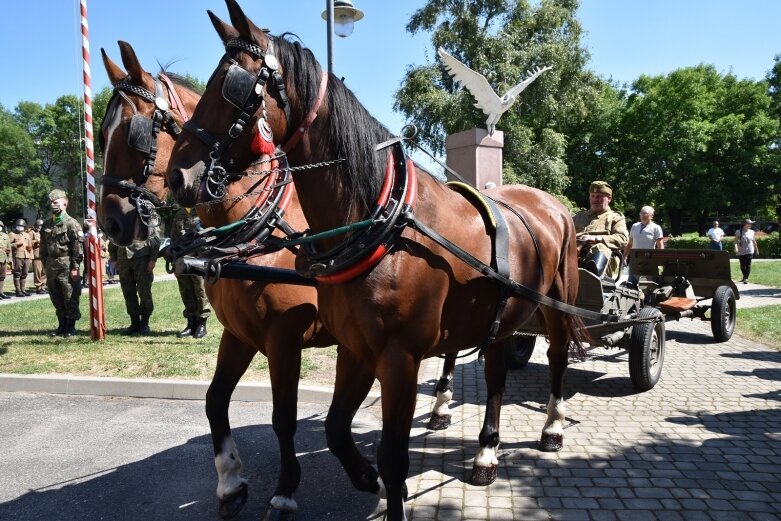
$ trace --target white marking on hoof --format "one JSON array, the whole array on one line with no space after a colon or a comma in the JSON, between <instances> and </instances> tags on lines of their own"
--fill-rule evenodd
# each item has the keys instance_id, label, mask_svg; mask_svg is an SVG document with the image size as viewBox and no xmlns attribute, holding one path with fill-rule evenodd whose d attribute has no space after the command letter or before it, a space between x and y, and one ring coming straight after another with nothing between
<instances>
[{"instance_id":1,"label":"white marking on hoof","mask_svg":"<svg viewBox=\"0 0 781 521\"><path fill-rule=\"evenodd\" d=\"M557 398L551 393L547 407L547 417L545 425L542 431L544 435L563 435L564 431L565 411L566 410L563 398Z\"/></svg>"},{"instance_id":2,"label":"white marking on hoof","mask_svg":"<svg viewBox=\"0 0 781 521\"><path fill-rule=\"evenodd\" d=\"M448 406L450 401L452 400L453 392L448 390L449 391L443 391L437 392L436 401L433 410L433 414L436 414L444 416L450 416L450 411Z\"/></svg>"},{"instance_id":3,"label":"white marking on hoof","mask_svg":"<svg viewBox=\"0 0 781 521\"><path fill-rule=\"evenodd\" d=\"M219 454L215 455L215 465L218 476L217 497L223 500L248 482L239 475L242 467L242 463L239 457L238 451L232 436L228 436L224 441Z\"/></svg>"},{"instance_id":4,"label":"white marking on hoof","mask_svg":"<svg viewBox=\"0 0 781 521\"><path fill-rule=\"evenodd\" d=\"M494 448L488 447L482 447L479 451L475 457L474 462L474 466L481 467L488 467L492 465L498 465L498 460L496 456L496 452Z\"/></svg>"},{"instance_id":5,"label":"white marking on hoof","mask_svg":"<svg viewBox=\"0 0 781 521\"><path fill-rule=\"evenodd\" d=\"M297 502L291 497L278 495L271 498L270 504L274 509L279 510L286 511L297 512Z\"/></svg>"}]
</instances>

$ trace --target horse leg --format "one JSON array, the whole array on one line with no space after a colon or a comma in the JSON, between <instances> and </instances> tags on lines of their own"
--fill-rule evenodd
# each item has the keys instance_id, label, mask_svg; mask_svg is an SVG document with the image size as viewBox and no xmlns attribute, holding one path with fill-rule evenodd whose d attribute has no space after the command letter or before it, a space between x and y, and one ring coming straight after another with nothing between
<instances>
[{"instance_id":1,"label":"horse leg","mask_svg":"<svg viewBox=\"0 0 781 521\"><path fill-rule=\"evenodd\" d=\"M337 356L336 375L332 402L325 423L326 436L329 449L339 460L349 477L354 487L358 490L380 495L381 489L377 471L359 451L353 438L351 428L352 421L358 409L370 390L375 378L373 368L360 360L345 347L339 346Z\"/></svg>"},{"instance_id":2,"label":"horse leg","mask_svg":"<svg viewBox=\"0 0 781 521\"><path fill-rule=\"evenodd\" d=\"M502 400L505 387L507 368L501 342L488 347L485 353L485 377L487 388L487 401L484 422L479 437L480 449L474 460L473 469L470 483L477 486L485 486L494 482L497 476L498 459L496 454L500 443L499 429Z\"/></svg>"},{"instance_id":3,"label":"horse leg","mask_svg":"<svg viewBox=\"0 0 781 521\"><path fill-rule=\"evenodd\" d=\"M296 329L277 321L266 342L266 353L268 360L273 399L272 425L278 440L280 453L280 471L276 490L270 501L265 520L281 521L294 519L298 508L293 496L299 485L301 476L301 468L296 455L294 438L297 426L297 397L301 363L302 338L287 333Z\"/></svg>"},{"instance_id":4,"label":"horse leg","mask_svg":"<svg viewBox=\"0 0 781 521\"><path fill-rule=\"evenodd\" d=\"M386 490L386 519L393 521L403 521L407 520L403 503L406 498L406 487L405 482L409 469L409 440L416 401L417 389L417 377L420 361L400 345L387 345L377 363L377 375L381 384L383 428L378 457L380 475Z\"/></svg>"},{"instance_id":5,"label":"horse leg","mask_svg":"<svg viewBox=\"0 0 781 521\"><path fill-rule=\"evenodd\" d=\"M237 384L249 365L256 351L243 343L225 330L221 339L215 372L206 396L206 414L209 421L215 456L215 465L218 476L217 496L219 501L219 516L224 519L230 519L238 514L248 499L247 481L240 476L242 465L236 446L231 434L228 412L231 396Z\"/></svg>"},{"instance_id":6,"label":"horse leg","mask_svg":"<svg viewBox=\"0 0 781 521\"><path fill-rule=\"evenodd\" d=\"M436 401L428 423L427 428L431 430L443 430L450 426L452 417L448 405L452 399L453 393L452 380L456 362L456 354L447 354L444 358L444 362L442 374L435 388Z\"/></svg>"},{"instance_id":7,"label":"horse leg","mask_svg":"<svg viewBox=\"0 0 781 521\"><path fill-rule=\"evenodd\" d=\"M563 443L565 415L565 405L563 395L563 380L568 362L568 351L570 339L570 328L567 318L561 313L544 307L543 312L545 316L550 343L547 353L551 377L551 392L547 408L547 418L542 433L539 446L543 452L553 452L561 450Z\"/></svg>"}]
</instances>

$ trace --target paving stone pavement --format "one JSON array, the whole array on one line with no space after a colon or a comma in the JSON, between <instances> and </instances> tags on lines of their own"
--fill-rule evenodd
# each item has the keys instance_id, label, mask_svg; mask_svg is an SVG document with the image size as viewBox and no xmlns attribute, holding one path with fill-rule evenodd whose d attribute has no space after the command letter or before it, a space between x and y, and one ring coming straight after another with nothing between
<instances>
[{"instance_id":1,"label":"paving stone pavement","mask_svg":"<svg viewBox=\"0 0 781 521\"><path fill-rule=\"evenodd\" d=\"M781 520L781 352L736 336L726 343L714 343L709 322L686 319L667 323L666 353L661 381L650 392L635 392L629 379L627 353L617 349L594 349L587 361L570 364L565 379L567 421L563 451L545 454L537 449L549 393L546 341L539 339L529 366L509 376L502 411L498 479L486 488L468 484L486 399L482 368L473 357L460 361L456 369L452 425L445 431L429 431L425 427L433 401L419 398L411 437L408 511L412 520L697 520ZM781 303L781 291L752 285L740 286L739 308ZM422 367L420 393L432 392L442 364L435 359Z\"/></svg>"}]
</instances>

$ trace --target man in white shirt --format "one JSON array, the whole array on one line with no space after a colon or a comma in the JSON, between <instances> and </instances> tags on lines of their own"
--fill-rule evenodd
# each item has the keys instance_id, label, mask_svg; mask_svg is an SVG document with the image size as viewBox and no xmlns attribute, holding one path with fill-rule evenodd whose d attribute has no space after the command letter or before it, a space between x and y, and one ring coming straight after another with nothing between
<instances>
[{"instance_id":1,"label":"man in white shirt","mask_svg":"<svg viewBox=\"0 0 781 521\"><path fill-rule=\"evenodd\" d=\"M709 249L716 250L720 251L723 250L723 245L722 240L725 234L723 230L719 226L719 221L713 221L712 226L707 232L706 234L710 240L709 243Z\"/></svg>"},{"instance_id":2,"label":"man in white shirt","mask_svg":"<svg viewBox=\"0 0 781 521\"><path fill-rule=\"evenodd\" d=\"M632 249L664 249L663 232L660 226L652 221L655 213L653 208L649 206L643 206L640 211L640 222L634 223L631 228L629 234L629 240L624 250L624 260L629 266L629 254ZM630 271L628 281L635 284L639 281Z\"/></svg>"}]
</instances>

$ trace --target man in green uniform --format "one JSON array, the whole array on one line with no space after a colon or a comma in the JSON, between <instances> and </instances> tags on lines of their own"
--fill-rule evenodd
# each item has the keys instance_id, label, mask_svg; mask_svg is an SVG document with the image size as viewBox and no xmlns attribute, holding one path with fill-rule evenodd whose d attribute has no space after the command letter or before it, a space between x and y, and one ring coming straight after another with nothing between
<instances>
[{"instance_id":1,"label":"man in green uniform","mask_svg":"<svg viewBox=\"0 0 781 521\"><path fill-rule=\"evenodd\" d=\"M50 298L55 308L58 320L58 327L51 336L62 335L68 337L76 334L75 323L80 318L79 301L81 290L79 266L83 259L81 227L77 220L67 214L68 199L66 193L60 189L53 189L48 196L52 213L51 219L45 221L41 231L41 258L45 267Z\"/></svg>"},{"instance_id":2,"label":"man in green uniform","mask_svg":"<svg viewBox=\"0 0 781 521\"><path fill-rule=\"evenodd\" d=\"M44 267L40 255L40 231L43 225L43 219L37 219L32 230L28 232L32 240L33 254L32 266L34 275L33 280L35 288L37 294L45 294L46 278Z\"/></svg>"},{"instance_id":3,"label":"man in green uniform","mask_svg":"<svg viewBox=\"0 0 781 521\"><path fill-rule=\"evenodd\" d=\"M110 261L116 269L120 278L120 284L131 324L122 334L129 335L150 333L149 320L154 308L151 289L154 278L154 269L159 249L160 239L155 228L151 227L146 241L134 240L128 247L118 246L113 243L109 243L109 255Z\"/></svg>"},{"instance_id":4,"label":"man in green uniform","mask_svg":"<svg viewBox=\"0 0 781 521\"><path fill-rule=\"evenodd\" d=\"M207 334L206 327L206 322L211 312L209 303L206 295L203 277L192 275L177 275L177 279L179 290L184 306L183 316L187 321L185 328L176 335L180 338L191 336L197 339L203 338ZM174 217L171 235L172 242L178 239L188 232L200 229L200 222L195 212L187 208L181 208Z\"/></svg>"},{"instance_id":5,"label":"man in green uniform","mask_svg":"<svg viewBox=\"0 0 781 521\"><path fill-rule=\"evenodd\" d=\"M26 229L26 221L23 219L18 219L15 224L14 230L9 234L11 245L13 264L13 269L12 271L16 297L26 297L32 295L26 289L26 279L31 267L33 255L32 241Z\"/></svg>"},{"instance_id":6,"label":"man in green uniform","mask_svg":"<svg viewBox=\"0 0 781 521\"><path fill-rule=\"evenodd\" d=\"M578 245L584 262L583 267L600 276L615 278L620 269L620 259L611 255L613 251L623 251L628 242L628 233L625 220L622 214L611 210L609 205L612 200L612 187L604 181L593 181L589 188L589 209L578 212L573 218L577 234Z\"/></svg>"},{"instance_id":7,"label":"man in green uniform","mask_svg":"<svg viewBox=\"0 0 781 521\"><path fill-rule=\"evenodd\" d=\"M11 257L11 253L10 240L8 235L5 231L5 224L0 220L0 300L5 299L10 299L11 297L5 294L4 288L7 269L7 265Z\"/></svg>"}]
</instances>

